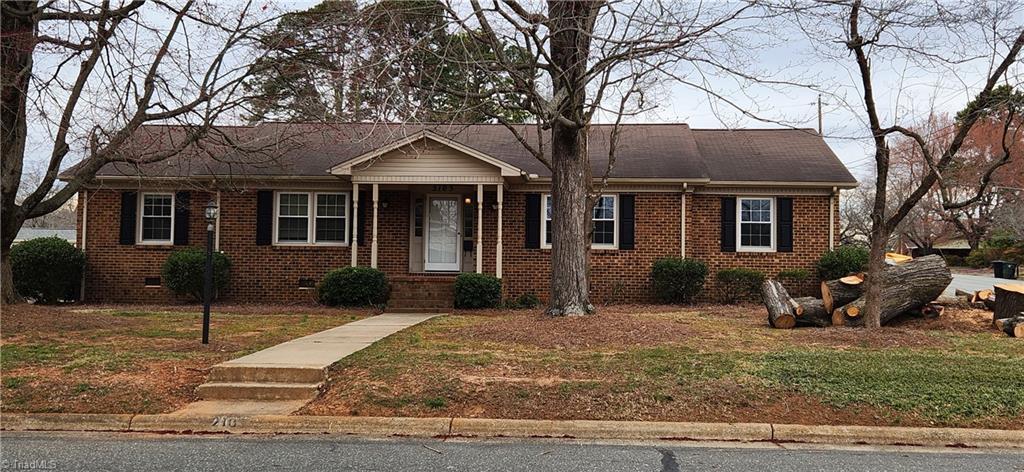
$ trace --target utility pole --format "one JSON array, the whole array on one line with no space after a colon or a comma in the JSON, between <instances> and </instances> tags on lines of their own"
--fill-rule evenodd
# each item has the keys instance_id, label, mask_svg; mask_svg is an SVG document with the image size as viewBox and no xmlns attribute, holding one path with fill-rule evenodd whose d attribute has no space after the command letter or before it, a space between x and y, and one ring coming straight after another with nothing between
<instances>
[{"instance_id":1,"label":"utility pole","mask_svg":"<svg viewBox=\"0 0 1024 472\"><path fill-rule=\"evenodd\" d=\"M823 123L822 102L822 98L820 92L817 97L817 102L818 124L818 128L819 136L823 136Z\"/></svg>"}]
</instances>

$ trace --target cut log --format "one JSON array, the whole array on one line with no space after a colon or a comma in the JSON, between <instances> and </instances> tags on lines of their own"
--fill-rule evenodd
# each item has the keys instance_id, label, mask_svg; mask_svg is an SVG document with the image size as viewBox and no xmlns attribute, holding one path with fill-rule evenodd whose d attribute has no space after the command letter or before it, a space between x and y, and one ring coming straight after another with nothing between
<instances>
[{"instance_id":1,"label":"cut log","mask_svg":"<svg viewBox=\"0 0 1024 472\"><path fill-rule=\"evenodd\" d=\"M800 313L796 319L796 326L800 327L803 326L826 327L831 326L831 314L824 308L824 304L822 300L812 297L799 297L801 298L791 299L799 308Z\"/></svg>"},{"instance_id":2,"label":"cut log","mask_svg":"<svg viewBox=\"0 0 1024 472\"><path fill-rule=\"evenodd\" d=\"M804 312L804 308L795 300L791 298L788 301L792 309L794 314L798 317L802 316Z\"/></svg>"},{"instance_id":3,"label":"cut log","mask_svg":"<svg viewBox=\"0 0 1024 472\"><path fill-rule=\"evenodd\" d=\"M839 279L835 280L821 282L822 300L827 311L831 312L837 307L843 306L860 297L863 292L863 284L856 284L852 285L844 283Z\"/></svg>"},{"instance_id":4,"label":"cut log","mask_svg":"<svg viewBox=\"0 0 1024 472\"><path fill-rule=\"evenodd\" d=\"M991 297L993 291L989 290L979 290L975 291L971 300L972 303L980 302Z\"/></svg>"},{"instance_id":5,"label":"cut log","mask_svg":"<svg viewBox=\"0 0 1024 472\"><path fill-rule=\"evenodd\" d=\"M783 329L791 329L795 327L796 323L796 316L790 303L791 299L782 284L775 280L771 279L766 279L762 284L761 288L762 300L768 312L768 323L772 328Z\"/></svg>"},{"instance_id":6,"label":"cut log","mask_svg":"<svg viewBox=\"0 0 1024 472\"><path fill-rule=\"evenodd\" d=\"M919 308L937 298L951 282L952 278L949 270L941 256L933 255L913 259L885 269L882 274L882 280L880 322L884 325L896 317L912 309ZM861 297L839 308L845 325L854 326L862 326L864 322L863 310L865 301L864 297ZM834 313L833 324L837 319Z\"/></svg>"},{"instance_id":7,"label":"cut log","mask_svg":"<svg viewBox=\"0 0 1024 472\"><path fill-rule=\"evenodd\" d=\"M973 298L975 294L959 289L955 289L954 294L958 297L966 297L969 301L974 302Z\"/></svg>"},{"instance_id":8,"label":"cut log","mask_svg":"<svg viewBox=\"0 0 1024 472\"><path fill-rule=\"evenodd\" d=\"M1024 284L999 284L994 287L993 318L993 322L998 319L1005 318L1015 318L1019 313L1024 312Z\"/></svg>"},{"instance_id":9,"label":"cut log","mask_svg":"<svg viewBox=\"0 0 1024 472\"><path fill-rule=\"evenodd\" d=\"M855 274L857 275L852 275L844 277L837 279L842 283L848 285L860 285L863 281L863 276L859 274Z\"/></svg>"},{"instance_id":10,"label":"cut log","mask_svg":"<svg viewBox=\"0 0 1024 472\"><path fill-rule=\"evenodd\" d=\"M841 309L842 308L837 308L832 311L831 316L831 320L832 326L845 326L846 324L845 318Z\"/></svg>"},{"instance_id":11,"label":"cut log","mask_svg":"<svg viewBox=\"0 0 1024 472\"><path fill-rule=\"evenodd\" d=\"M996 320L995 324L996 328L1002 331L1011 337L1024 338L1024 314L1011 318L1007 318Z\"/></svg>"}]
</instances>

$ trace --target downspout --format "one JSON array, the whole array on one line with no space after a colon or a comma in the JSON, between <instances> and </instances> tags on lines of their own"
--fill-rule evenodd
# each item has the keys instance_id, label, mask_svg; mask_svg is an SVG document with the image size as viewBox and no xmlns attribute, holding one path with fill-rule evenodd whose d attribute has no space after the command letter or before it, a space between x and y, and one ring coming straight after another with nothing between
<instances>
[{"instance_id":1,"label":"downspout","mask_svg":"<svg viewBox=\"0 0 1024 472\"><path fill-rule=\"evenodd\" d=\"M84 189L81 193L82 207L82 224L81 245L80 249L85 256L87 244L86 238L87 234L88 208L88 191ZM80 301L84 301L86 292L86 277L82 274L80 285Z\"/></svg>"},{"instance_id":2,"label":"downspout","mask_svg":"<svg viewBox=\"0 0 1024 472\"><path fill-rule=\"evenodd\" d=\"M830 196L829 221L829 250L834 250L835 234L835 203L837 191L837 187L833 187Z\"/></svg>"}]
</instances>

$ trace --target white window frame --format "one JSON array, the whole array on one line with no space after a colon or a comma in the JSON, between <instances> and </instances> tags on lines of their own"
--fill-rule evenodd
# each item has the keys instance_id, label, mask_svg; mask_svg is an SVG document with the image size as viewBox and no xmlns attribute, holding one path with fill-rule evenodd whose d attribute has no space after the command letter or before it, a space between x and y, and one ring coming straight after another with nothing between
<instances>
[{"instance_id":1,"label":"white window frame","mask_svg":"<svg viewBox=\"0 0 1024 472\"><path fill-rule=\"evenodd\" d=\"M173 245L175 227L176 197L174 192L144 192L140 194L137 212L136 243L142 245ZM154 196L167 197L171 197L170 234L168 239L144 239L143 234L143 223L145 216L144 211L145 205L144 203L147 196Z\"/></svg>"},{"instance_id":2,"label":"white window frame","mask_svg":"<svg viewBox=\"0 0 1024 472\"><path fill-rule=\"evenodd\" d=\"M594 244L592 235L590 245L591 249L604 250L613 250L618 249L619 237L620 208L618 194L602 194L601 197L609 197L613 198L614 211L613 228L613 244ZM540 245L542 249L551 249L552 245L545 240L548 223L546 210L548 202L551 197L551 194L542 194L541 204ZM593 209L590 213L593 222Z\"/></svg>"},{"instance_id":3,"label":"white window frame","mask_svg":"<svg viewBox=\"0 0 1024 472\"><path fill-rule=\"evenodd\" d=\"M277 246L349 246L351 235L352 214L351 207L351 191L316 191L282 190L274 192L273 231L273 244ZM345 228L343 233L344 241L316 241L315 227L316 219L321 218L317 213L317 195L345 195ZM307 195L307 237L306 241L279 241L280 198L281 194L302 194Z\"/></svg>"},{"instance_id":4,"label":"white window frame","mask_svg":"<svg viewBox=\"0 0 1024 472\"><path fill-rule=\"evenodd\" d=\"M777 233L776 229L777 221L777 202L775 197L765 196L743 196L737 197L736 206L736 244L737 252L764 252L762 253L776 252L777 238ZM770 200L770 235L770 246L745 246L741 244L742 228L742 204L744 200Z\"/></svg>"}]
</instances>

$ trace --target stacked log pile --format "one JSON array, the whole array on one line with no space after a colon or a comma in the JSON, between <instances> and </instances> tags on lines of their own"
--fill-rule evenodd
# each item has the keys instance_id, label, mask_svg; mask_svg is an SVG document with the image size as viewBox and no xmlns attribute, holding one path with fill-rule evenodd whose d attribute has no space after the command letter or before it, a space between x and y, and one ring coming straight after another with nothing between
<instances>
[{"instance_id":1,"label":"stacked log pile","mask_svg":"<svg viewBox=\"0 0 1024 472\"><path fill-rule=\"evenodd\" d=\"M864 326L864 274L855 274L843 278L821 282L822 299L807 297L795 299L789 297L782 285L774 280L766 280L762 286L762 298L769 314L769 325L775 328L787 329L800 326ZM883 326L900 315L907 314L929 317L939 316L944 308L933 303L953 279L943 259L939 256L934 255L913 259L903 259L886 268L879 276L882 282L880 319Z\"/></svg>"}]
</instances>

